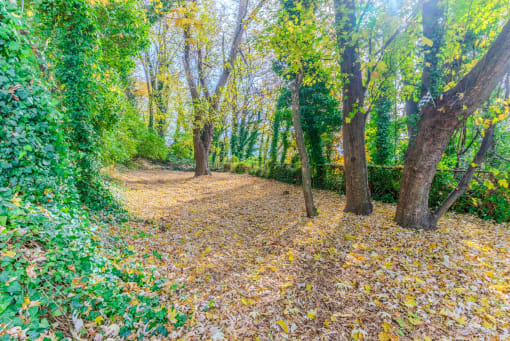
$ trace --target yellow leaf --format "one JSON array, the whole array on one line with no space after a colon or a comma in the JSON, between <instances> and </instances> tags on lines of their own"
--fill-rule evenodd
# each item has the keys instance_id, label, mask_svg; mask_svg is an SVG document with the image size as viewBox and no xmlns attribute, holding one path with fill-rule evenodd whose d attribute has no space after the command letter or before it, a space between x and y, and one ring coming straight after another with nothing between
<instances>
[{"instance_id":1,"label":"yellow leaf","mask_svg":"<svg viewBox=\"0 0 510 341\"><path fill-rule=\"evenodd\" d=\"M311 319L315 319L316 315L316 311L314 310L309 310L306 315L307 317Z\"/></svg>"},{"instance_id":2,"label":"yellow leaf","mask_svg":"<svg viewBox=\"0 0 510 341\"><path fill-rule=\"evenodd\" d=\"M9 250L2 253L2 255L3 257L7 257L14 258L16 254L14 251Z\"/></svg>"},{"instance_id":3,"label":"yellow leaf","mask_svg":"<svg viewBox=\"0 0 510 341\"><path fill-rule=\"evenodd\" d=\"M391 325L387 322L383 322L385 323L382 323L382 327L385 332L390 332L392 329Z\"/></svg>"},{"instance_id":4,"label":"yellow leaf","mask_svg":"<svg viewBox=\"0 0 510 341\"><path fill-rule=\"evenodd\" d=\"M307 291L311 291L311 290L313 286L313 284L311 283L306 285L306 289Z\"/></svg>"},{"instance_id":5,"label":"yellow leaf","mask_svg":"<svg viewBox=\"0 0 510 341\"><path fill-rule=\"evenodd\" d=\"M466 317L467 316L463 315L462 316L456 319L457 323L462 324L460 325L465 325L466 323Z\"/></svg>"},{"instance_id":6,"label":"yellow leaf","mask_svg":"<svg viewBox=\"0 0 510 341\"><path fill-rule=\"evenodd\" d=\"M94 320L97 326L100 326L104 320L104 317L100 315L96 317L95 320Z\"/></svg>"},{"instance_id":7,"label":"yellow leaf","mask_svg":"<svg viewBox=\"0 0 510 341\"><path fill-rule=\"evenodd\" d=\"M168 317L169 322L173 324L177 322L176 317L177 317L177 313L174 309L170 309L167 314L167 319Z\"/></svg>"},{"instance_id":8,"label":"yellow leaf","mask_svg":"<svg viewBox=\"0 0 510 341\"><path fill-rule=\"evenodd\" d=\"M491 323L487 321L483 321L482 324L483 327L488 329L492 329L494 328L494 324Z\"/></svg>"},{"instance_id":9,"label":"yellow leaf","mask_svg":"<svg viewBox=\"0 0 510 341\"><path fill-rule=\"evenodd\" d=\"M369 294L371 289L370 287L371 286L367 284L366 286L365 284L364 291L366 294Z\"/></svg>"},{"instance_id":10,"label":"yellow leaf","mask_svg":"<svg viewBox=\"0 0 510 341\"><path fill-rule=\"evenodd\" d=\"M288 334L289 329L288 326L285 321L281 320L276 321L276 323L281 327L284 332Z\"/></svg>"},{"instance_id":11,"label":"yellow leaf","mask_svg":"<svg viewBox=\"0 0 510 341\"><path fill-rule=\"evenodd\" d=\"M412 307L416 306L416 303L413 297L409 296L407 296L406 299L407 300L403 303L407 306Z\"/></svg>"},{"instance_id":12,"label":"yellow leaf","mask_svg":"<svg viewBox=\"0 0 510 341\"><path fill-rule=\"evenodd\" d=\"M391 341L391 339L390 335L385 332L380 332L378 336L379 341Z\"/></svg>"},{"instance_id":13,"label":"yellow leaf","mask_svg":"<svg viewBox=\"0 0 510 341\"><path fill-rule=\"evenodd\" d=\"M15 204L18 208L20 206L21 200L18 196L17 192L11 200L11 202Z\"/></svg>"},{"instance_id":14,"label":"yellow leaf","mask_svg":"<svg viewBox=\"0 0 510 341\"><path fill-rule=\"evenodd\" d=\"M506 188L507 190L509 186L507 181L506 179L502 179L498 181L498 183L500 186Z\"/></svg>"},{"instance_id":15,"label":"yellow leaf","mask_svg":"<svg viewBox=\"0 0 510 341\"><path fill-rule=\"evenodd\" d=\"M252 305L256 302L252 299L249 299L241 298L241 303L243 303L243 305L248 306Z\"/></svg>"},{"instance_id":16,"label":"yellow leaf","mask_svg":"<svg viewBox=\"0 0 510 341\"><path fill-rule=\"evenodd\" d=\"M293 252L291 251L288 252L288 258L290 262L291 260L291 262L295 260L294 255L293 257Z\"/></svg>"},{"instance_id":17,"label":"yellow leaf","mask_svg":"<svg viewBox=\"0 0 510 341\"><path fill-rule=\"evenodd\" d=\"M432 40L424 36L423 39L423 44L427 46L432 47L434 44Z\"/></svg>"}]
</instances>

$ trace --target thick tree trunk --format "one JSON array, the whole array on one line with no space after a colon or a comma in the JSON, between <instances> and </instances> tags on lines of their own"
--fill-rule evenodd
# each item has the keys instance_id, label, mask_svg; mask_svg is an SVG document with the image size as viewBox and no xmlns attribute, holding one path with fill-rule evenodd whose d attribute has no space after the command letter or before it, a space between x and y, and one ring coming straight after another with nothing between
<instances>
[{"instance_id":1,"label":"thick tree trunk","mask_svg":"<svg viewBox=\"0 0 510 341\"><path fill-rule=\"evenodd\" d=\"M507 22L487 53L465 77L452 89L442 94L436 104L431 103L423 108L423 114L419 121L415 143L409 147L405 166L403 172L398 205L395 219L398 224L405 227L416 228L435 229L437 218L429 209L428 204L430 187L443 153L452 135L461 123L485 102L489 99L491 94L503 77L510 66L510 22Z\"/></svg>"},{"instance_id":2,"label":"thick tree trunk","mask_svg":"<svg viewBox=\"0 0 510 341\"><path fill-rule=\"evenodd\" d=\"M317 211L314 205L313 201L312 186L309 160L305 145L303 129L302 128L300 114L300 106L299 95L304 73L301 71L296 77L294 81L291 85L291 97L292 119L295 132L295 136L301 162L302 178L302 184L306 210L308 217L312 217L317 216Z\"/></svg>"},{"instance_id":3,"label":"thick tree trunk","mask_svg":"<svg viewBox=\"0 0 510 341\"><path fill-rule=\"evenodd\" d=\"M195 169L195 176L211 175L209 164L209 153L211 149L211 146L214 128L212 124L205 124L203 128L195 128L193 132L194 156L196 164Z\"/></svg>"},{"instance_id":4,"label":"thick tree trunk","mask_svg":"<svg viewBox=\"0 0 510 341\"><path fill-rule=\"evenodd\" d=\"M337 38L341 54L341 70L347 77L343 91L343 142L346 185L346 203L345 212L350 212L360 215L369 215L372 211L372 206L368 181L368 173L365 150L365 129L366 115L363 111L363 107L365 91L362 82L361 66L358 53L358 42L351 39L356 26L355 5L354 0L335 0L335 20L337 31Z\"/></svg>"},{"instance_id":5,"label":"thick tree trunk","mask_svg":"<svg viewBox=\"0 0 510 341\"><path fill-rule=\"evenodd\" d=\"M395 220L402 226L413 228L433 229L435 226L433 216L428 206L430 188L439 163L441 159L443 152L455 129L458 123L453 120L444 119L444 116L434 110L428 110L421 118L418 124L417 134L415 138L415 143L409 146L401 182L401 187Z\"/></svg>"}]
</instances>

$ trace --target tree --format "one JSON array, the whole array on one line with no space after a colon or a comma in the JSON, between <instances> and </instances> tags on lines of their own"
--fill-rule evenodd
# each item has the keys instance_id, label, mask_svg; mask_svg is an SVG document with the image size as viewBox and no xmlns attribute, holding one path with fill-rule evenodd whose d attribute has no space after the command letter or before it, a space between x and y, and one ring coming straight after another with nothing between
<instances>
[{"instance_id":1,"label":"tree","mask_svg":"<svg viewBox=\"0 0 510 341\"><path fill-rule=\"evenodd\" d=\"M364 111L365 92L359 55L359 47L357 39L353 38L357 26L354 0L334 0L336 30L341 62L341 72L346 75L343 88L343 122L342 126L344 157L346 192L346 204L345 211L361 215L369 215L372 211L371 197L368 182L368 172L365 151L365 126L367 115Z\"/></svg>"},{"instance_id":2,"label":"tree","mask_svg":"<svg viewBox=\"0 0 510 341\"><path fill-rule=\"evenodd\" d=\"M300 71L296 76L290 86L291 90L291 98L292 118L295 134L296 142L298 149L301 163L302 177L302 184L306 210L308 217L313 217L317 215L317 210L313 202L312 184L311 181L310 165L308 155L305 144L303 131L301 123L300 104L299 95L304 75L304 71Z\"/></svg>"},{"instance_id":3,"label":"tree","mask_svg":"<svg viewBox=\"0 0 510 341\"><path fill-rule=\"evenodd\" d=\"M196 164L195 176L210 175L209 159L215 124L215 115L218 111L223 91L229 80L241 43L243 34L250 19L262 5L263 1L258 4L253 14L248 15L248 0L240 0L231 46L226 58L223 62L222 70L213 90L209 89L210 80L206 80L206 74L204 70L204 48L196 44L197 40L193 36L192 28L200 23L195 22L197 10L196 1L191 1L185 8L181 7L184 17L178 22L183 29L184 48L183 55L183 63L189 91L192 99L194 112L193 125L193 134L194 156ZM196 45L196 57L195 70L192 70L191 53L192 45Z\"/></svg>"},{"instance_id":4,"label":"tree","mask_svg":"<svg viewBox=\"0 0 510 341\"><path fill-rule=\"evenodd\" d=\"M332 131L336 131L341 125L341 117L339 107L339 101L331 95L324 72L312 72L314 78L313 84L307 85L303 85L300 90L299 98L300 102L300 118L304 134L306 144L310 157L310 162L315 174L314 181L319 187L324 184L326 173L326 157L324 151L324 138L331 134ZM283 119L292 119L286 112L290 112L291 102L291 93L285 86L281 91L277 106L277 110L275 114L275 127L272 143L272 153L276 153L280 121ZM276 160L276 154L270 158Z\"/></svg>"},{"instance_id":5,"label":"tree","mask_svg":"<svg viewBox=\"0 0 510 341\"><path fill-rule=\"evenodd\" d=\"M316 4L312 1L282 0L277 23L272 29L270 44L273 49L281 67L280 72L282 77L290 80L289 84L291 95L291 111L295 137L301 163L302 183L306 211L308 217L315 217L317 213L313 200L310 166L308 155L306 148L301 119L300 94L302 86L305 81L309 84L315 73L306 71L320 70L321 50L327 42L320 33L320 27L315 15ZM316 45L310 43L314 39Z\"/></svg>"},{"instance_id":6,"label":"tree","mask_svg":"<svg viewBox=\"0 0 510 341\"><path fill-rule=\"evenodd\" d=\"M507 22L496 39L481 60L460 80L456 86L440 94L433 103L429 103L422 108L422 113L417 126L417 132L414 143L409 146L402 178L399 200L395 219L398 224L406 227L431 229L435 228L442 210L432 213L428 206L430 187L443 153L451 137L460 124L464 121L489 98L510 67L510 22Z\"/></svg>"}]
</instances>

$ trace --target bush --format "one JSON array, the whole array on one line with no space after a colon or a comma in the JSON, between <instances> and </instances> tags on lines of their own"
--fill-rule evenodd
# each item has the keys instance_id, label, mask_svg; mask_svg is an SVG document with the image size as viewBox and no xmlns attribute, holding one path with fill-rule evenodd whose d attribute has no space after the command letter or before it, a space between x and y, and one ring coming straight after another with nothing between
<instances>
[{"instance_id":1,"label":"bush","mask_svg":"<svg viewBox=\"0 0 510 341\"><path fill-rule=\"evenodd\" d=\"M128 102L124 102L122 108L123 112L118 121L114 126L103 134L101 148L101 158L103 165L107 165L116 163L127 164L137 155L140 143L144 138L148 131L141 117L138 113L136 108Z\"/></svg>"},{"instance_id":2,"label":"bush","mask_svg":"<svg viewBox=\"0 0 510 341\"><path fill-rule=\"evenodd\" d=\"M137 156L149 159L154 160L162 161L167 159L168 153L168 148L164 139L158 135L155 131L149 129L140 142L139 146L138 144Z\"/></svg>"},{"instance_id":3,"label":"bush","mask_svg":"<svg viewBox=\"0 0 510 341\"><path fill-rule=\"evenodd\" d=\"M274 164L268 171L268 178L270 178L287 183L292 184L301 184L301 170L299 166L286 164Z\"/></svg>"},{"instance_id":4,"label":"bush","mask_svg":"<svg viewBox=\"0 0 510 341\"><path fill-rule=\"evenodd\" d=\"M388 203L392 203L397 202L400 188L400 183L402 168L385 168L373 166L369 166L369 184L371 191L372 199Z\"/></svg>"},{"instance_id":5,"label":"bush","mask_svg":"<svg viewBox=\"0 0 510 341\"><path fill-rule=\"evenodd\" d=\"M56 103L51 97L51 93L39 70L38 62L32 51L32 45L25 34L19 32L28 29L16 12L16 3L3 2L0 6L0 83L0 152L0 200L3 195L11 199L15 194L45 204L71 201L77 198L77 192L73 182L76 172L71 165L69 151L66 145L61 124L64 115L56 110Z\"/></svg>"},{"instance_id":6,"label":"bush","mask_svg":"<svg viewBox=\"0 0 510 341\"><path fill-rule=\"evenodd\" d=\"M79 209L42 209L20 201L0 203L0 247L2 251L0 267L0 324L2 328L0 338L5 339L4 333L8 333L21 339L36 339L42 335L49 337L53 334L58 338L70 337L68 327L62 323L62 317L70 323L71 317L82 326L90 323L96 326L103 324L117 325L118 336L123 338L133 334L140 338L158 335L166 336L168 332L165 326L169 324L167 315L172 308L167 305L162 306L161 297L169 294L173 287L166 285L165 280L145 271L139 264L131 262L129 258L134 253L123 245L99 238L99 228L88 221L84 212ZM176 311L175 328L183 325L188 316ZM91 337L83 327L76 331L76 337ZM140 329L140 323L147 327ZM139 289L133 290L133 284Z\"/></svg>"},{"instance_id":7,"label":"bush","mask_svg":"<svg viewBox=\"0 0 510 341\"><path fill-rule=\"evenodd\" d=\"M190 134L180 134L175 138L175 142L170 146L170 153L176 157L180 159L189 159L189 160L193 159L194 154L193 147L193 136Z\"/></svg>"}]
</instances>

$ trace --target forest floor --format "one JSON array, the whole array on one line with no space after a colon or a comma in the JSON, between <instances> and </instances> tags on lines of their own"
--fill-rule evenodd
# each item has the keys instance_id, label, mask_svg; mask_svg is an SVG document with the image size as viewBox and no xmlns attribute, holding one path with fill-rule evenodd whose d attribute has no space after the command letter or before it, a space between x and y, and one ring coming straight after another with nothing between
<instances>
[{"instance_id":1,"label":"forest floor","mask_svg":"<svg viewBox=\"0 0 510 341\"><path fill-rule=\"evenodd\" d=\"M193 173L157 170L116 172L114 176L124 184L127 207L141 222L115 228L112 233L123 236L131 246L138 250L139 260L149 269L155 270L183 288L171 299L177 309L192 315L184 327L174 330L169 339L280 340L284 338L314 340L348 340L352 339L379 340L505 339L510 337L510 229L508 225L484 221L469 215L448 215L441 220L437 231L415 231L399 228L392 220L396 206L376 202L372 216L362 217L343 213L344 197L329 191L313 191L320 215L313 219L305 218L301 188L247 175L216 173L211 177L194 178Z\"/></svg>"}]
</instances>

